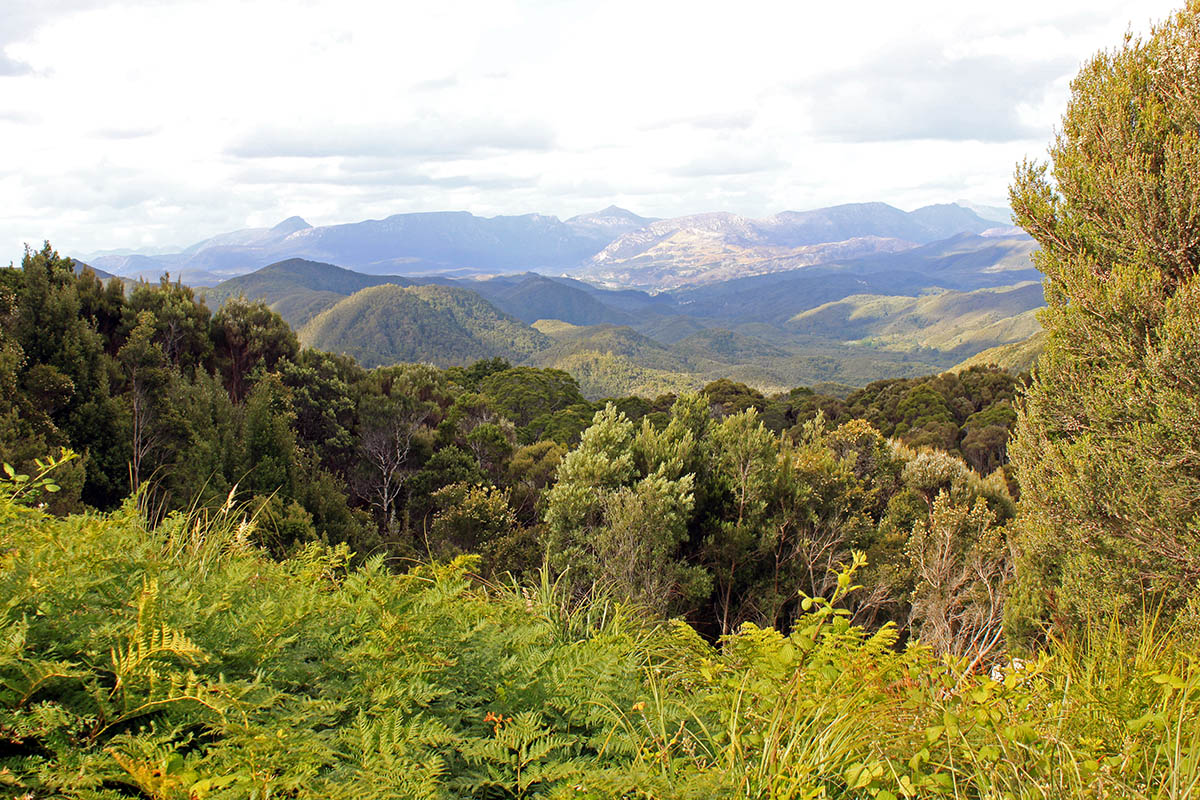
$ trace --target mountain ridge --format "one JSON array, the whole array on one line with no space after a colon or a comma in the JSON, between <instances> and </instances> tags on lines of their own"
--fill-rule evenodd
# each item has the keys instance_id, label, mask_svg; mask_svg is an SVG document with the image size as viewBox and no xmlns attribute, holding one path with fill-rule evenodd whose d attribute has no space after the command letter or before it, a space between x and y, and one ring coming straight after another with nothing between
<instances>
[{"instance_id":1,"label":"mountain ridge","mask_svg":"<svg viewBox=\"0 0 1200 800\"><path fill-rule=\"evenodd\" d=\"M980 233L997 225L959 205L926 206L909 213L883 203L860 203L806 211L785 211L759 220L726 212L707 212L668 219L644 217L614 205L566 219L536 213L482 217L466 211L411 212L355 222L316 226L295 215L272 226L220 233L172 253L114 253L98 255L88 263L118 276L156 280L161 274L184 275L193 286L211 285L290 258L333 263L371 275L489 275L531 271L576 275L598 282L657 290L874 254L895 252L956 233Z\"/></svg>"}]
</instances>

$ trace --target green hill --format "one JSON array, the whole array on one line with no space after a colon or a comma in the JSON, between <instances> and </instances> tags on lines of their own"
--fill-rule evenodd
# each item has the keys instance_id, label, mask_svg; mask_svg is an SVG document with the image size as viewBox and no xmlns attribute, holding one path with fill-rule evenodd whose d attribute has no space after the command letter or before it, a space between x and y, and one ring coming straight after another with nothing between
<instances>
[{"instance_id":1,"label":"green hill","mask_svg":"<svg viewBox=\"0 0 1200 800\"><path fill-rule=\"evenodd\" d=\"M636 318L631 314L607 305L582 288L543 276L532 274L514 285L506 286L502 280L481 281L477 290L498 308L530 324L539 319L558 319L578 325L614 324L625 325L635 322Z\"/></svg>"},{"instance_id":2,"label":"green hill","mask_svg":"<svg viewBox=\"0 0 1200 800\"><path fill-rule=\"evenodd\" d=\"M965 360L952 369L957 372L976 366L995 365L1009 372L1018 373L1029 371L1037 360L1045 346L1045 333L1040 330L1027 339L987 349Z\"/></svg>"},{"instance_id":3,"label":"green hill","mask_svg":"<svg viewBox=\"0 0 1200 800\"><path fill-rule=\"evenodd\" d=\"M972 291L940 291L930 274L900 271L860 274L860 264L743 279L670 295L600 289L579 281L527 273L477 280L369 275L314 261L293 258L225 282L203 293L211 308L236 295L263 301L301 332L304 343L354 355L369 365L421 360L449 364L499 356L516 363L563 369L575 374L589 397L672 391L699 386L727 376L766 391L823 381L860 386L876 379L943 370L985 348L1024 340L1038 329L1033 309L1042 304L1040 284ZM1022 265L1027 243L965 237L921 248L925 256L912 262L950 278L941 289L954 288L965 273L992 279Z\"/></svg>"},{"instance_id":4,"label":"green hill","mask_svg":"<svg viewBox=\"0 0 1200 800\"><path fill-rule=\"evenodd\" d=\"M696 362L668 347L627 327L602 325L560 330L555 334L552 345L535 356L534 361L541 366L553 366L561 368L560 363L568 357L588 353L609 354L622 357L642 367L658 371L677 372L690 372L698 366Z\"/></svg>"},{"instance_id":5,"label":"green hill","mask_svg":"<svg viewBox=\"0 0 1200 800\"><path fill-rule=\"evenodd\" d=\"M913 347L930 348L948 352L969 351L973 353L985 348L1025 340L1039 329L1035 312L1044 305L1041 284L1027 283L1011 287L963 292L949 291L915 298L873 295L855 295L819 306L796 315L788 321L788 327L798 333L845 341L854 341L891 347Z\"/></svg>"},{"instance_id":6,"label":"green hill","mask_svg":"<svg viewBox=\"0 0 1200 800\"><path fill-rule=\"evenodd\" d=\"M367 367L402 362L427 361L443 366L468 363L480 359L498 356L520 362L549 346L549 340L536 330L497 310L476 294L464 289L436 286L403 287L387 284L359 291L316 316L300 330L300 341L315 348L352 355Z\"/></svg>"},{"instance_id":7,"label":"green hill","mask_svg":"<svg viewBox=\"0 0 1200 800\"><path fill-rule=\"evenodd\" d=\"M635 395L643 397L654 397L665 394L698 390L709 381L700 373L656 369L624 354L591 350L570 353L554 359L546 365L565 371L575 378L584 396L590 399Z\"/></svg>"},{"instance_id":8,"label":"green hill","mask_svg":"<svg viewBox=\"0 0 1200 800\"><path fill-rule=\"evenodd\" d=\"M202 292L210 308L216 308L228 298L240 295L250 300L261 300L278 313L294 327L299 328L318 314L336 304L340 299L366 288L390 283L400 286L411 286L415 281L399 276L367 275L324 263L296 258L272 264L252 273L232 278Z\"/></svg>"},{"instance_id":9,"label":"green hill","mask_svg":"<svg viewBox=\"0 0 1200 800\"><path fill-rule=\"evenodd\" d=\"M672 347L675 351L695 359L717 360L732 363L750 362L768 358L786 357L790 353L764 339L718 328L711 328L703 330L674 343Z\"/></svg>"}]
</instances>

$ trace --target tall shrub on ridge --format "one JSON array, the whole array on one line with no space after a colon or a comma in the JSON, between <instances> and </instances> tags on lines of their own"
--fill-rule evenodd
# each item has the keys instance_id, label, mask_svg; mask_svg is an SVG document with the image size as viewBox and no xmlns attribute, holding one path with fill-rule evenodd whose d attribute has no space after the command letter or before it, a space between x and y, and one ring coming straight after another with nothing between
<instances>
[{"instance_id":1,"label":"tall shrub on ridge","mask_svg":"<svg viewBox=\"0 0 1200 800\"><path fill-rule=\"evenodd\" d=\"M1159 607L1188 626L1200 625L1200 316L1200 16L1200 2L1194 1L1143 39L1128 36L1121 47L1096 55L1072 82L1072 96L1046 165L1026 162L1018 168L1010 196L1017 220L1038 242L1037 264L1046 276L1046 347L1022 406L1010 452L1023 491L1017 583L1008 612L1009 631L1019 640L1032 636L1045 624L1068 630L1104 613L1134 614Z\"/></svg>"}]
</instances>

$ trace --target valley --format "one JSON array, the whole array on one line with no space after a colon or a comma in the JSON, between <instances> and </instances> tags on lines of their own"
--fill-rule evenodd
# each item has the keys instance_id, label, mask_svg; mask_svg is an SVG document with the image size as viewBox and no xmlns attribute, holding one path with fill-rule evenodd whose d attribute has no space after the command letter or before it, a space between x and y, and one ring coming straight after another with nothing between
<instances>
[{"instance_id":1,"label":"valley","mask_svg":"<svg viewBox=\"0 0 1200 800\"><path fill-rule=\"evenodd\" d=\"M1037 332L1036 310L1042 306L1040 276L1029 261L1033 243L1019 231L998 228L961 206L937 207L908 214L879 203L801 214L780 214L768 224L722 214L653 222L613 207L590 217L589 236L612 241L571 275L532 271L477 274L376 274L307 258L286 259L199 290L213 309L236 295L265 302L295 328L304 344L352 356L369 366L424 360L443 367L489 357L571 372L590 399L631 394L651 396L694 389L726 377L770 393L805 384L840 394L879 378L910 377L942 371L989 348L1021 343ZM795 266L799 251L824 254L818 264ZM702 228L711 247L687 249ZM801 244L821 237L851 237L834 243ZM792 261L776 257L789 247Z\"/></svg>"}]
</instances>

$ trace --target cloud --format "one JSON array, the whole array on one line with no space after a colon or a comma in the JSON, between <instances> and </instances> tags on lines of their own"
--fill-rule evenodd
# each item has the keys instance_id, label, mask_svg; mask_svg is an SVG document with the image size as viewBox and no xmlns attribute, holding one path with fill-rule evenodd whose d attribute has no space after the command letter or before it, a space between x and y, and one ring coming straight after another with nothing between
<instances>
[{"instance_id":1,"label":"cloud","mask_svg":"<svg viewBox=\"0 0 1200 800\"><path fill-rule=\"evenodd\" d=\"M455 76L449 76L445 77L417 82L411 86L411 90L418 92L428 92L439 91L445 89L454 88L460 85L459 79Z\"/></svg>"},{"instance_id":2,"label":"cloud","mask_svg":"<svg viewBox=\"0 0 1200 800\"><path fill-rule=\"evenodd\" d=\"M540 123L482 119L454 120L428 118L421 121L397 124L365 124L259 129L236 140L226 148L226 154L241 158L402 157L447 160L505 151L548 151L554 147L554 138L548 127Z\"/></svg>"},{"instance_id":3,"label":"cloud","mask_svg":"<svg viewBox=\"0 0 1200 800\"><path fill-rule=\"evenodd\" d=\"M738 131L747 129L754 123L755 115L750 111L745 110L676 117L652 122L642 126L642 130L653 131L676 127L686 127L703 130L720 131Z\"/></svg>"},{"instance_id":4,"label":"cloud","mask_svg":"<svg viewBox=\"0 0 1200 800\"><path fill-rule=\"evenodd\" d=\"M159 127L111 127L97 129L93 131L93 135L97 138L109 140L124 140L148 137L153 135L159 131Z\"/></svg>"},{"instance_id":5,"label":"cloud","mask_svg":"<svg viewBox=\"0 0 1200 800\"><path fill-rule=\"evenodd\" d=\"M9 57L4 53L0 51L0 76L17 76L27 74L32 72L32 68L23 62L17 61Z\"/></svg>"},{"instance_id":6,"label":"cloud","mask_svg":"<svg viewBox=\"0 0 1200 800\"><path fill-rule=\"evenodd\" d=\"M20 75L32 72L28 65L11 59L3 52L9 45L27 41L38 28L47 22L66 15L94 9L109 4L110 0L16 0L6 4L3 12L0 16L0 75Z\"/></svg>"},{"instance_id":7,"label":"cloud","mask_svg":"<svg viewBox=\"0 0 1200 800\"><path fill-rule=\"evenodd\" d=\"M776 170L786 167L786 163L774 156L751 151L725 154L706 154L668 171L675 177L695 178L735 175L746 175Z\"/></svg>"},{"instance_id":8,"label":"cloud","mask_svg":"<svg viewBox=\"0 0 1200 800\"><path fill-rule=\"evenodd\" d=\"M259 185L264 186L289 185L363 187L433 187L449 189L472 188L503 191L534 184L534 179L510 175L453 174L436 175L414 167L392 167L374 166L368 169L349 169L344 165L325 164L313 165L309 162L301 162L295 169L256 166L242 169L235 174L234 179L239 185Z\"/></svg>"},{"instance_id":9,"label":"cloud","mask_svg":"<svg viewBox=\"0 0 1200 800\"><path fill-rule=\"evenodd\" d=\"M1023 61L996 55L971 56L950 60L936 51L915 49L886 54L859 68L813 77L797 85L796 90L809 98L813 132L820 138L850 142L870 142L927 139L960 141L1005 142L1044 138L1045 130L1022 119L1021 108L1039 104L1057 80L1072 73L1078 62L1069 58Z\"/></svg>"}]
</instances>

